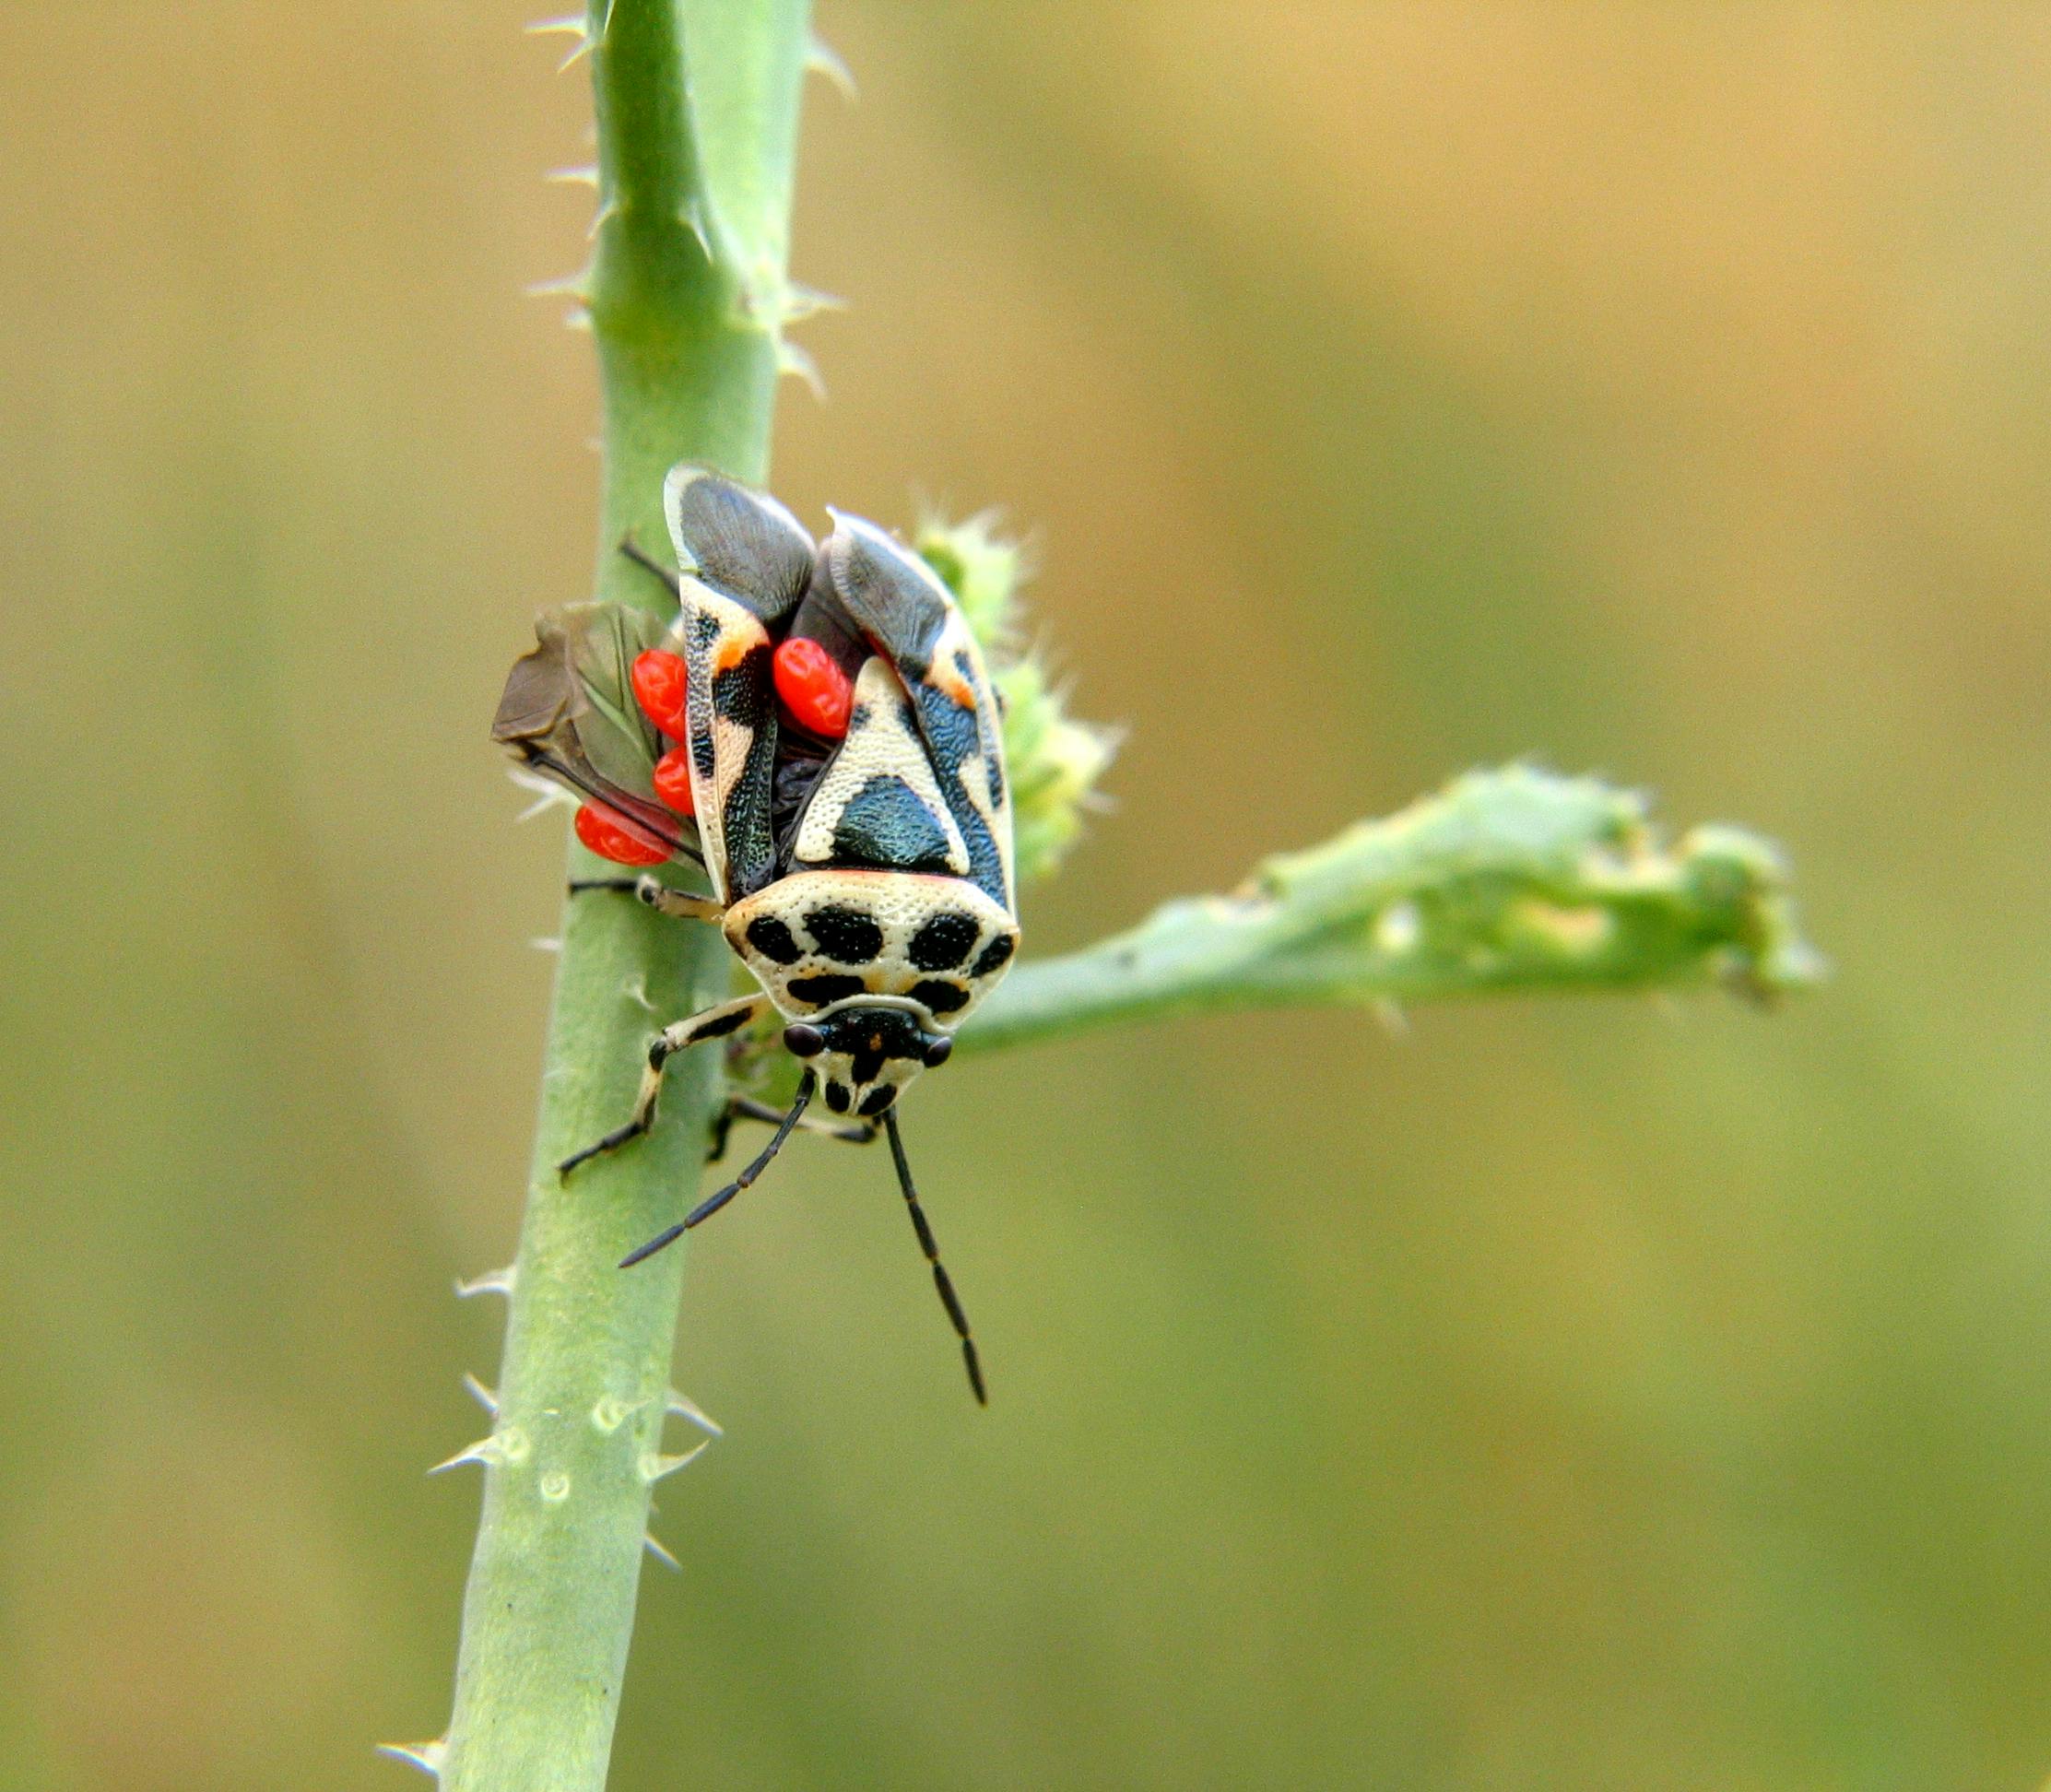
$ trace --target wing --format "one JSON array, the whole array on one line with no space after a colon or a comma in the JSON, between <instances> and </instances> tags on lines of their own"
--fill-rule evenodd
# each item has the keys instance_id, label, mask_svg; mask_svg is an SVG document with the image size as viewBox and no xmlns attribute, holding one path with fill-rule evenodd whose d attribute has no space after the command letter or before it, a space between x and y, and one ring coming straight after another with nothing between
<instances>
[{"instance_id":1,"label":"wing","mask_svg":"<svg viewBox=\"0 0 2051 1792\"><path fill-rule=\"evenodd\" d=\"M703 863L693 824L654 799L649 775L664 745L632 697L629 672L636 654L659 643L665 625L661 619L620 604L584 604L546 615L536 621L537 646L511 668L493 726L493 738L529 765L580 795L626 818L671 848L671 857Z\"/></svg>"},{"instance_id":2,"label":"wing","mask_svg":"<svg viewBox=\"0 0 2051 1792\"><path fill-rule=\"evenodd\" d=\"M685 463L671 470L665 486L665 509L680 566L680 611L672 638L687 666L687 720L693 799L705 862L722 901L735 902L767 884L775 875L772 817L778 729L772 666L774 643L811 581L816 549L807 530L776 501L704 468Z\"/></svg>"},{"instance_id":3,"label":"wing","mask_svg":"<svg viewBox=\"0 0 2051 1792\"><path fill-rule=\"evenodd\" d=\"M944 796L906 689L888 661L872 655L857 676L846 737L817 781L799 819L791 854L793 870L857 868L969 876L972 855Z\"/></svg>"},{"instance_id":4,"label":"wing","mask_svg":"<svg viewBox=\"0 0 2051 1792\"><path fill-rule=\"evenodd\" d=\"M968 877L1008 911L1014 909L1012 821L999 714L980 649L949 592L925 562L870 522L833 512L836 528L820 551L821 571L834 597L873 647L891 663L910 697L939 794L968 854Z\"/></svg>"}]
</instances>

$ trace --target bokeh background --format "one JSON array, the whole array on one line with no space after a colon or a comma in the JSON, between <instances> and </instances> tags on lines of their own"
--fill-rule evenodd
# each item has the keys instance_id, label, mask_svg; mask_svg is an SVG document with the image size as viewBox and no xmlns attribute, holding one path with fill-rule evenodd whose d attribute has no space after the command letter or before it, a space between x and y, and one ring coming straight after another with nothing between
<instances>
[{"instance_id":1,"label":"bokeh background","mask_svg":"<svg viewBox=\"0 0 2051 1792\"><path fill-rule=\"evenodd\" d=\"M2051 985L2046 955L2051 18L2033 6L1023 5L938 8L830 0L820 19L862 90L808 94L795 271L850 302L806 329L832 398L786 388L776 483L804 513L1001 505L1038 543L1038 622L1086 714L1129 725L1110 816L1028 915L1032 947L1058 949L1484 762L1523 753L1645 784L1676 820L1741 819L1788 843L1833 984L1770 1018L1703 995L1420 1011L1403 1038L1344 1013L1174 1024L950 1069L914 1115L931 1208L984 1338L997 1403L973 1413L881 1161L809 1143L694 1252L678 1378L729 1431L660 1501L682 1575L648 1575L615 1783L755 1787L2033 1788L2051 1772ZM442 1724L477 1486L421 1472L477 1432L458 1373L492 1372L500 1312L449 1287L510 1255L525 1159L560 878L560 818L525 827L485 727L533 610L583 591L595 542L589 345L521 289L576 263L589 201L540 177L585 157L586 94L513 0L83 5L0 18L0 582L6 615L0 1372L0 1785L67 1791L405 1785L370 1746Z\"/></svg>"}]
</instances>

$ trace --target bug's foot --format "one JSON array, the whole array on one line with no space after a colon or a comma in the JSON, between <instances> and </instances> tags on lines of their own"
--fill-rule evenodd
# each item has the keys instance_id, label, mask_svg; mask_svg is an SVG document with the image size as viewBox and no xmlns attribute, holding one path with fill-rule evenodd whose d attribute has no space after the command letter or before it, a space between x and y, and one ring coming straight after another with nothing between
<instances>
[{"instance_id":1,"label":"bug's foot","mask_svg":"<svg viewBox=\"0 0 2051 1792\"><path fill-rule=\"evenodd\" d=\"M559 1175L566 1177L575 1169L590 1160L613 1149L648 1130L648 1123L643 1121L630 1121L590 1145L572 1153L559 1163Z\"/></svg>"}]
</instances>

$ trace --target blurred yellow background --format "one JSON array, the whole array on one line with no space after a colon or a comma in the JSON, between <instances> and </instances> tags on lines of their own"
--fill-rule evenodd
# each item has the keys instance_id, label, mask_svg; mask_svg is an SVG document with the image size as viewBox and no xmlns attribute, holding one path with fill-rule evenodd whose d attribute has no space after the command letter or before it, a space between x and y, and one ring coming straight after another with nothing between
<instances>
[{"instance_id":1,"label":"blurred yellow background","mask_svg":"<svg viewBox=\"0 0 2051 1792\"><path fill-rule=\"evenodd\" d=\"M923 1087L908 1128L996 1398L973 1412L881 1160L807 1142L693 1250L678 1378L729 1431L660 1501L681 1577L650 1569L619 1741L619 1787L2031 1788L2051 1772L2051 954L2046 954L2051 14L2027 7L826 4L819 20L862 88L808 93L794 271L851 305L806 327L832 398L785 388L775 483L803 514L1001 505L1038 543L1037 619L1086 715L1129 725L1111 816L1026 915L1031 949L1067 946L1483 762L1526 753L1651 785L1674 819L1739 819L1787 842L1833 984L1774 1018L1706 996L1429 1010L1400 1039L1346 1013L1177 1024L964 1066ZM5 1285L0 1317L0 1784L65 1791L404 1786L370 1746L443 1723L477 1485L420 1472L477 1432L458 1373L491 1374L501 1312L448 1289L510 1255L525 1169L560 867L560 819L524 827L486 725L533 611L583 591L595 543L589 345L521 289L576 264L589 196L539 177L586 157L587 94L515 5L12 6L0 22L0 576L6 596Z\"/></svg>"}]
</instances>

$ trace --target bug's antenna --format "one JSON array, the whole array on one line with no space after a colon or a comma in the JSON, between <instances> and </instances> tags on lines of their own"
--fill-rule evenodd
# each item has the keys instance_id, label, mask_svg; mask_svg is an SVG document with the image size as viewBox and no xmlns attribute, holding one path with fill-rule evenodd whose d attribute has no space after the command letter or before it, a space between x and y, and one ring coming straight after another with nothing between
<instances>
[{"instance_id":1,"label":"bug's antenna","mask_svg":"<svg viewBox=\"0 0 2051 1792\"><path fill-rule=\"evenodd\" d=\"M931 1267L938 1294L960 1338L971 1387L979 1404L987 1407L987 1396L977 1353L965 1313L940 1260L936 1239L923 1212L901 1137L895 1106L885 1110L884 1119L898 1178L918 1240Z\"/></svg>"},{"instance_id":2,"label":"bug's antenna","mask_svg":"<svg viewBox=\"0 0 2051 1792\"><path fill-rule=\"evenodd\" d=\"M630 531L618 545L618 550L622 556L649 572L665 584L674 596L681 599L681 584L679 576L676 570L666 566L640 548Z\"/></svg>"},{"instance_id":3,"label":"bug's antenna","mask_svg":"<svg viewBox=\"0 0 2051 1792\"><path fill-rule=\"evenodd\" d=\"M791 1135L813 1096L817 1085L815 1073L807 1068L800 1079L792 1107L782 1118L768 1145L736 1179L695 1208L683 1220L663 1232L624 1257L619 1267L629 1268L667 1246L687 1232L720 1209L737 1195L752 1185L771 1162Z\"/></svg>"}]
</instances>

